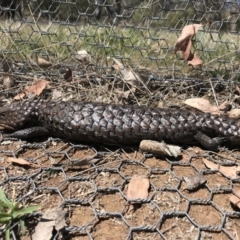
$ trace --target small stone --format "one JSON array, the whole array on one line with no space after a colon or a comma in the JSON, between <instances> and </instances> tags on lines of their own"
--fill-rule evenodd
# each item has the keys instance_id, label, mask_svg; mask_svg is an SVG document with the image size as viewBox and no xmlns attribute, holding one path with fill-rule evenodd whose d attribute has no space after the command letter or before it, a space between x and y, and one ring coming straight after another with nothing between
<instances>
[{"instance_id":1,"label":"small stone","mask_svg":"<svg viewBox=\"0 0 240 240\"><path fill-rule=\"evenodd\" d=\"M206 178L205 180L202 173L198 173L198 174L193 175L189 177L183 177L184 181L185 181L187 186L186 187L184 190L193 190L206 183L207 182Z\"/></svg>"}]
</instances>

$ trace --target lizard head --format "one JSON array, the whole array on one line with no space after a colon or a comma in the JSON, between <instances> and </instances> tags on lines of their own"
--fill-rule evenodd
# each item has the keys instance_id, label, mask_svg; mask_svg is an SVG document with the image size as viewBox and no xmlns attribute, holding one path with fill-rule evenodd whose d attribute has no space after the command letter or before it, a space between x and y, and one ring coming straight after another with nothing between
<instances>
[{"instance_id":1,"label":"lizard head","mask_svg":"<svg viewBox=\"0 0 240 240\"><path fill-rule=\"evenodd\" d=\"M27 123L30 123L32 119L33 120L34 120L34 116L33 115L35 114L34 107L35 106L34 102L26 101L22 101L24 102L15 102L9 105L0 108L0 130L3 131L13 131L21 129L25 127Z\"/></svg>"},{"instance_id":2,"label":"lizard head","mask_svg":"<svg viewBox=\"0 0 240 240\"><path fill-rule=\"evenodd\" d=\"M13 120L12 122L10 119L14 120L12 119L14 118L10 118L10 114L11 116L14 112L11 111L7 109L3 108L1 108L0 111L0 130L14 130L15 125Z\"/></svg>"}]
</instances>

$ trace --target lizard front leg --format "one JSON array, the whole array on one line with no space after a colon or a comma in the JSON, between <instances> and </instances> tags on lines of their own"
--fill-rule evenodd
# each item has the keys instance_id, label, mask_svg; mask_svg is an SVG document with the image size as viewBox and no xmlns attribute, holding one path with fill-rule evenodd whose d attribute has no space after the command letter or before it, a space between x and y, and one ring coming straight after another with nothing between
<instances>
[{"instance_id":1,"label":"lizard front leg","mask_svg":"<svg viewBox=\"0 0 240 240\"><path fill-rule=\"evenodd\" d=\"M35 137L45 136L49 136L50 135L49 131L45 128L44 127L36 126L37 127L33 127L20 130L16 131L12 133L4 134L3 135L4 138L12 138L27 139Z\"/></svg>"}]
</instances>

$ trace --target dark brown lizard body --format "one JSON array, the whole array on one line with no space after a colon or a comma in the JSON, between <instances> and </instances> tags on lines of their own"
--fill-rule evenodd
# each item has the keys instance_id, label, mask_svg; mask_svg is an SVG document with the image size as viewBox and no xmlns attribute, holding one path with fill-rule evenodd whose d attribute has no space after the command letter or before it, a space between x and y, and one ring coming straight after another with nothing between
<instances>
[{"instance_id":1,"label":"dark brown lizard body","mask_svg":"<svg viewBox=\"0 0 240 240\"><path fill-rule=\"evenodd\" d=\"M180 110L152 108L144 106L117 105L98 103L86 103L74 101L66 102L46 102L40 99L34 99L16 103L0 108L0 130L11 132L7 137L27 138L46 135L84 142L95 142L105 144L136 144L143 140L164 140L168 142L181 143L190 143L194 140L196 140L209 149L215 149L221 144L223 139L230 142L236 143L240 143L240 129L238 120L229 118L225 116L221 117L205 113Z\"/></svg>"}]
</instances>

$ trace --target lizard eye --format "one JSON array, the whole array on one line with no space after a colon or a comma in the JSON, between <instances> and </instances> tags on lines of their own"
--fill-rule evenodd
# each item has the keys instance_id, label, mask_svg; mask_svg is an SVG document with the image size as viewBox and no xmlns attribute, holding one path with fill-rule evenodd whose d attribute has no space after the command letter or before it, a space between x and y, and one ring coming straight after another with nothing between
<instances>
[{"instance_id":1,"label":"lizard eye","mask_svg":"<svg viewBox=\"0 0 240 240\"><path fill-rule=\"evenodd\" d=\"M5 117L5 112L2 112L1 115L3 117Z\"/></svg>"}]
</instances>

